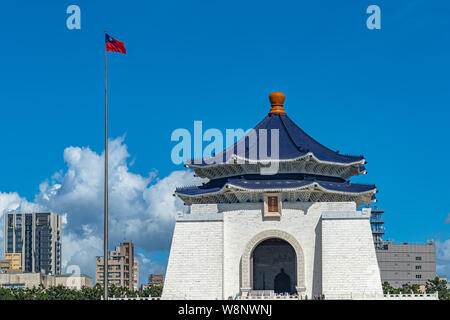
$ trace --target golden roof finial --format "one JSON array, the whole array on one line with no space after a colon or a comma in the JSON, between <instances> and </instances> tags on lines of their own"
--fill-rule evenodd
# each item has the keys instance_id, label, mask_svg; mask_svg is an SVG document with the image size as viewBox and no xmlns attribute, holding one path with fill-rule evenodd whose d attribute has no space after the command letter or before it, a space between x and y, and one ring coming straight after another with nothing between
<instances>
[{"instance_id":1,"label":"golden roof finial","mask_svg":"<svg viewBox=\"0 0 450 320\"><path fill-rule=\"evenodd\" d=\"M279 92L273 92L269 95L269 99L271 104L271 109L269 113L270 114L279 114L286 115L286 113L283 108L284 103L285 99L285 95L283 93Z\"/></svg>"}]
</instances>

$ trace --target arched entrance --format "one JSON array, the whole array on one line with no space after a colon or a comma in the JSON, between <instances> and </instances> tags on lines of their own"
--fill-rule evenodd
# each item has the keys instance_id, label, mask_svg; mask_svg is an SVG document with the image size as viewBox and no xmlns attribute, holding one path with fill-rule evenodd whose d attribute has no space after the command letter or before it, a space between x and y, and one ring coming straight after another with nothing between
<instances>
[{"instance_id":1,"label":"arched entrance","mask_svg":"<svg viewBox=\"0 0 450 320\"><path fill-rule=\"evenodd\" d=\"M297 281L296 276L297 271L296 256L294 248L287 241L277 238L270 238L259 243L252 252L251 260L252 270L252 290L273 290L277 293L294 293L296 290L296 285Z\"/></svg>"},{"instance_id":2,"label":"arched entrance","mask_svg":"<svg viewBox=\"0 0 450 320\"><path fill-rule=\"evenodd\" d=\"M295 264L294 276L287 274L286 270L283 271L290 277L290 287L292 287L298 292L303 292L307 289L305 288L304 263L304 255L301 246L294 236L284 231L273 229L263 231L254 236L247 244L244 249L241 260L241 295L252 290L257 290L261 285L257 283L258 279L257 277L255 284L253 275L254 271L253 259L255 250L261 244L267 240L276 239L281 247L285 247L287 252L289 247L294 250L294 264L291 263L287 269L288 271ZM263 251L266 245L274 245L274 241L265 243L261 247ZM287 278L282 275L281 278L281 283L287 283ZM256 250L256 257L258 258L260 249ZM276 275L280 274L282 266L278 265L280 269ZM293 256L289 253L286 253L288 257ZM275 279L273 279L273 286L275 286ZM256 270L263 270L264 268ZM278 261L284 259L278 259Z\"/></svg>"}]
</instances>

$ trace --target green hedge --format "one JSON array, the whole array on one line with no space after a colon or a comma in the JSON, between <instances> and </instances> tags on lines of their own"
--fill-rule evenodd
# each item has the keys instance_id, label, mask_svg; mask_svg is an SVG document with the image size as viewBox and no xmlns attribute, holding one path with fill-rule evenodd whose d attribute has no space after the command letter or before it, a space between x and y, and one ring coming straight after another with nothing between
<instances>
[{"instance_id":1,"label":"green hedge","mask_svg":"<svg viewBox=\"0 0 450 320\"><path fill-rule=\"evenodd\" d=\"M102 298L104 291L102 287L98 284L94 288L84 287L81 290L70 289L60 285L51 287L46 289L42 286L24 289L12 288L0 288L0 300L99 300ZM113 285L108 288L109 293L109 297L146 297L150 296L155 297L160 297L162 292L162 286L153 286L143 291L136 291L123 287L117 287Z\"/></svg>"}]
</instances>

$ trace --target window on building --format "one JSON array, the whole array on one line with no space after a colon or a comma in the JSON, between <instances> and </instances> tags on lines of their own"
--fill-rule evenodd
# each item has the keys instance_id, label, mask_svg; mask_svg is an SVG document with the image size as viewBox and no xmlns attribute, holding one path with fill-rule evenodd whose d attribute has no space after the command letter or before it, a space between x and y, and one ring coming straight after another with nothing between
<instances>
[{"instance_id":1,"label":"window on building","mask_svg":"<svg viewBox=\"0 0 450 320\"><path fill-rule=\"evenodd\" d=\"M422 268L422 266L420 265L418 265L416 266L415 267L416 270L421 270Z\"/></svg>"},{"instance_id":2,"label":"window on building","mask_svg":"<svg viewBox=\"0 0 450 320\"><path fill-rule=\"evenodd\" d=\"M417 261L421 261L422 259L422 257L418 256L414 259Z\"/></svg>"},{"instance_id":3,"label":"window on building","mask_svg":"<svg viewBox=\"0 0 450 320\"><path fill-rule=\"evenodd\" d=\"M278 197L276 196L270 196L266 199L268 199L268 211L271 212L278 212Z\"/></svg>"},{"instance_id":4,"label":"window on building","mask_svg":"<svg viewBox=\"0 0 450 320\"><path fill-rule=\"evenodd\" d=\"M416 275L417 280L418 279L422 278L422 275Z\"/></svg>"}]
</instances>

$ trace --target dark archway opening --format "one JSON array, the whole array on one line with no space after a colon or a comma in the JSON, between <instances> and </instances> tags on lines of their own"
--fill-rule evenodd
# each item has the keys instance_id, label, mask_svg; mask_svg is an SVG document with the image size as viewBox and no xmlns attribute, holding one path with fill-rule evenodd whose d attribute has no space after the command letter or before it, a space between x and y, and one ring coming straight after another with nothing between
<instances>
[{"instance_id":1,"label":"dark archway opening","mask_svg":"<svg viewBox=\"0 0 450 320\"><path fill-rule=\"evenodd\" d=\"M273 290L277 293L285 293L283 292L293 293L296 291L297 275L297 262L295 250L289 243L281 239L276 238L272 238L261 242L253 251L251 258L252 269L252 290Z\"/></svg>"}]
</instances>

